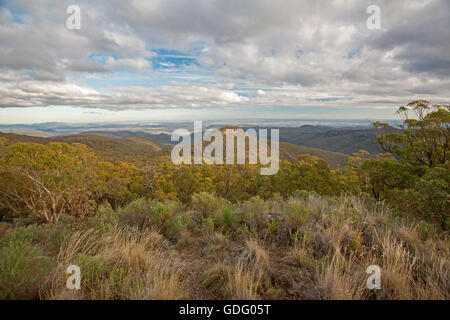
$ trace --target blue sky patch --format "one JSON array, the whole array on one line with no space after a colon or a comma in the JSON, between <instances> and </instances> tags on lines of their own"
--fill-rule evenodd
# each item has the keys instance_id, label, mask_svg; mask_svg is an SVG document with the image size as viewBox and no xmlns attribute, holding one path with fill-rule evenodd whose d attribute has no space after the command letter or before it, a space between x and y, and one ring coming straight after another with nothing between
<instances>
[{"instance_id":1,"label":"blue sky patch","mask_svg":"<svg viewBox=\"0 0 450 320\"><path fill-rule=\"evenodd\" d=\"M117 55L113 54L95 53L93 53L88 55L88 58L92 61L96 62L102 65L102 66L106 66L106 61L108 57L111 57L115 59L115 60L118 58Z\"/></svg>"}]
</instances>

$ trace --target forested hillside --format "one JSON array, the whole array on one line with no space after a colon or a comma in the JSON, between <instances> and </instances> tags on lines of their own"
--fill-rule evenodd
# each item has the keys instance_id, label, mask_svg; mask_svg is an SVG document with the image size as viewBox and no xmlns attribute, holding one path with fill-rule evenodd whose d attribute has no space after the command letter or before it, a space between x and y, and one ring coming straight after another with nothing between
<instances>
[{"instance_id":1,"label":"forested hillside","mask_svg":"<svg viewBox=\"0 0 450 320\"><path fill-rule=\"evenodd\" d=\"M90 148L101 158L108 161L123 161L132 163L140 167L147 165L152 158L163 155L170 155L170 151L174 144L155 141L143 137L127 135L122 137L109 137L103 134L86 134L72 135L50 138L34 137L0 132L0 136L5 140L4 145L9 145L21 142L31 142L43 144L47 144L53 142L76 143L80 143L84 144ZM348 160L348 156L340 153L286 143L280 142L280 160L296 161L300 155L304 155L308 154L323 159L333 168L343 167ZM0 154L5 152L5 148L0 149Z\"/></svg>"},{"instance_id":2,"label":"forested hillside","mask_svg":"<svg viewBox=\"0 0 450 320\"><path fill-rule=\"evenodd\" d=\"M350 155L361 150L366 150L372 154L376 154L383 151L376 141L376 131L372 128L359 129L357 128L338 128L308 125L304 125L299 127L283 127L279 128L280 136L280 142L289 143L305 147L310 147L328 151L336 152ZM147 138L153 141L157 141L165 143L171 143L170 139L170 135L162 133L156 134L140 131L131 132L129 131L93 131L101 135L112 135L118 137L139 136ZM400 128L392 127L389 129L393 132L399 132ZM249 128L260 129L260 127L251 127L243 126L244 131Z\"/></svg>"},{"instance_id":3,"label":"forested hillside","mask_svg":"<svg viewBox=\"0 0 450 320\"><path fill-rule=\"evenodd\" d=\"M93 150L102 159L110 161L123 161L133 163L140 166L144 165L149 158L161 155L166 155L170 154L170 149L173 145L151 141L145 138L135 137L114 138L93 134L85 134L73 135L50 138L33 137L24 135L20 135L0 132L0 136L5 140L5 145L9 145L21 142L31 142L45 144L54 142L73 143L80 143L84 144Z\"/></svg>"},{"instance_id":4,"label":"forested hillside","mask_svg":"<svg viewBox=\"0 0 450 320\"><path fill-rule=\"evenodd\" d=\"M377 131L374 129L338 129L309 126L310 125L298 128L282 128L280 131L280 141L282 141L304 146L308 146L331 151L338 152L350 155L361 150L365 150L373 154L384 152L380 146L376 141L376 135ZM399 132L399 128L390 128L390 131L395 132Z\"/></svg>"}]
</instances>

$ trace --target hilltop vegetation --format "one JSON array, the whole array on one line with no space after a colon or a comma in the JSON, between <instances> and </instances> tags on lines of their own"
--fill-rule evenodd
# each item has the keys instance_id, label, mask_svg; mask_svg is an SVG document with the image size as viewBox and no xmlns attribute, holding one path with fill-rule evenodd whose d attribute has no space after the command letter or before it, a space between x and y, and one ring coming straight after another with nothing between
<instances>
[{"instance_id":1,"label":"hilltop vegetation","mask_svg":"<svg viewBox=\"0 0 450 320\"><path fill-rule=\"evenodd\" d=\"M73 135L50 138L34 137L0 132L0 137L6 139L5 144L10 145L21 142L30 142L42 144L46 144L58 142L65 143L80 143L85 145L94 150L97 156L107 161L121 161L133 163L138 166L142 166L146 164L150 158L161 155L169 155L171 144L169 144L151 141L145 138L137 137L114 138L93 134L85 134Z\"/></svg>"},{"instance_id":2,"label":"hilltop vegetation","mask_svg":"<svg viewBox=\"0 0 450 320\"><path fill-rule=\"evenodd\" d=\"M300 155L306 155L306 154L317 157L326 161L329 166L334 169L344 167L348 160L348 156L342 153L338 152L333 152L322 149L315 148L311 147L307 147L290 143L280 142L280 159L289 161L294 162L299 159Z\"/></svg>"},{"instance_id":3,"label":"hilltop vegetation","mask_svg":"<svg viewBox=\"0 0 450 320\"><path fill-rule=\"evenodd\" d=\"M280 142L292 144L305 147L318 149L350 155L361 150L365 150L372 154L376 154L383 151L379 144L376 143L376 138L377 130L373 128L338 128L308 125L304 125L300 127L283 127L279 128L280 137ZM153 141L157 141L167 143L171 143L170 139L170 135L162 133L157 134L138 131L134 132L124 131L94 131L102 135L113 135L119 137L135 136L136 135L147 138ZM400 128L389 128L393 132L400 132ZM259 127L251 127L255 129L259 129ZM244 128L246 131L248 128Z\"/></svg>"},{"instance_id":4,"label":"hilltop vegetation","mask_svg":"<svg viewBox=\"0 0 450 320\"><path fill-rule=\"evenodd\" d=\"M172 144L150 140L148 138L136 136L112 137L108 137L104 135L92 134L84 134L64 136L52 138L48 138L36 137L0 132L0 137L6 138L5 145L10 145L21 142L30 142L42 144L46 144L54 142L75 143L82 143L92 149L99 158L108 161L122 161L132 163L139 167L145 167L151 159L163 155L170 155L170 151L173 146ZM348 156L341 153L329 151L280 142L280 160L296 161L300 155L304 155L308 154L325 160L331 168L336 168L343 167L348 160ZM6 150L0 149L0 155L4 154Z\"/></svg>"},{"instance_id":5,"label":"hilltop vegetation","mask_svg":"<svg viewBox=\"0 0 450 320\"><path fill-rule=\"evenodd\" d=\"M282 160L277 175L261 177L258 165L174 165L168 156L158 155L144 167L122 161L106 161L84 144L53 142L41 145L37 140L12 144L3 137L0 144L9 144L0 160L0 257L0 294L2 298L175 299L187 298L296 299L449 299L448 266L449 246L448 231L450 226L449 105L430 106L426 101L414 101L398 110L404 117L404 129L398 133L382 123L375 124L379 145L388 152L372 158L365 150L354 154L343 169L331 169L326 161L310 155L300 155L297 161ZM66 268L72 264L79 265L83 273L82 291L70 291L65 288ZM366 268L374 263L382 268L382 290L373 291L366 288ZM413 112L416 117L410 118L407 112Z\"/></svg>"},{"instance_id":6,"label":"hilltop vegetation","mask_svg":"<svg viewBox=\"0 0 450 320\"><path fill-rule=\"evenodd\" d=\"M338 152L350 155L361 150L365 150L372 154L376 154L383 151L381 147L376 142L376 138L377 130L373 129L338 129L309 126L305 126L298 128L282 128L280 131L280 141L286 142L294 144L322 149L330 151ZM391 128L390 130L397 132L401 130Z\"/></svg>"}]
</instances>

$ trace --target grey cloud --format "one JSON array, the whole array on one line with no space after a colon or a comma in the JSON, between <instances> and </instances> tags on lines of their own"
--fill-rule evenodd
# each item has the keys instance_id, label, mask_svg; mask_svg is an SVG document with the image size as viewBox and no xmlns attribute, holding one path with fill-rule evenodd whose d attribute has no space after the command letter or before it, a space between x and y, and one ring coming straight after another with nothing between
<instances>
[{"instance_id":1,"label":"grey cloud","mask_svg":"<svg viewBox=\"0 0 450 320\"><path fill-rule=\"evenodd\" d=\"M110 72L110 71L99 63L93 61L87 60L71 60L66 64L65 69L67 70L84 73L82 72L93 73L101 73Z\"/></svg>"},{"instance_id":2,"label":"grey cloud","mask_svg":"<svg viewBox=\"0 0 450 320\"><path fill-rule=\"evenodd\" d=\"M13 70L39 69L46 70L56 70L56 64L52 56L44 52L40 51L36 51L26 48L18 49L20 48L11 48L13 49L0 50L0 67L3 68Z\"/></svg>"},{"instance_id":3,"label":"grey cloud","mask_svg":"<svg viewBox=\"0 0 450 320\"><path fill-rule=\"evenodd\" d=\"M382 30L370 30L366 28L367 8L373 1L347 0L287 1L252 0L204 1L182 0L147 1L79 1L82 11L82 29L73 31L65 27L67 1L31 0L5 1L0 11L0 66L3 73L16 78L16 87L0 79L0 106L43 106L56 104L115 109L121 108L202 107L238 104L242 106L298 106L317 96L322 97L345 96L353 99L332 103L337 106L380 105L387 103L402 103L417 95L426 94L441 100L449 97L450 52L450 0L375 1L381 9ZM202 67L209 70L218 86L205 85L206 92L196 83L186 85L178 83L156 89L140 88L99 92L67 81L67 73L81 77L87 73L114 73L120 69L138 74L151 72L151 48L167 48L186 51L194 41L202 41L204 47L197 59ZM278 88L272 92L260 97L240 98L227 93L226 83L239 83L251 87ZM103 65L88 58L91 53L102 53L109 57ZM15 24L12 11L23 12L28 23Z\"/></svg>"},{"instance_id":4,"label":"grey cloud","mask_svg":"<svg viewBox=\"0 0 450 320\"><path fill-rule=\"evenodd\" d=\"M445 77L450 77L450 52L443 52L439 49L425 48L418 48L415 50L411 50L411 47L406 47L401 53L397 54L397 58L402 61L402 66L407 70L414 73L425 73L434 74L438 76Z\"/></svg>"}]
</instances>

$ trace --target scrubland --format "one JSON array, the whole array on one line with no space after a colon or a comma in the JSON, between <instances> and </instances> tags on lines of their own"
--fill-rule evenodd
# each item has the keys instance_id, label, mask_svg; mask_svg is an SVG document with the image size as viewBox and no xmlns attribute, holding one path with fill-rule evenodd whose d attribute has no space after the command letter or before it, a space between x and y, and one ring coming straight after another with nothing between
<instances>
[{"instance_id":1,"label":"scrubland","mask_svg":"<svg viewBox=\"0 0 450 320\"><path fill-rule=\"evenodd\" d=\"M15 223L0 223L0 298L7 299L446 299L450 298L448 234L437 231L431 224L398 219L384 203L362 197L350 196L324 197L313 192L299 191L287 199L273 198L265 201L257 196L236 205L206 192L194 194L189 205L168 201L164 203L145 199L137 199L124 207L114 210L109 206L101 207L95 216L82 218L66 216L53 224L41 224L20 220ZM67 275L66 270L69 265L78 265L81 270L81 290L69 290L66 286ZM366 270L369 265L378 265L381 269L381 289L369 290L366 284L368 276Z\"/></svg>"},{"instance_id":2,"label":"scrubland","mask_svg":"<svg viewBox=\"0 0 450 320\"><path fill-rule=\"evenodd\" d=\"M0 299L449 299L450 161L450 105L430 105L427 101L419 100L399 108L398 113L404 117L402 130L394 130L388 124L376 122L377 142L387 153L372 155L363 150L354 154L343 168L331 170L326 161L310 155L302 155L291 161L280 161L279 171L273 175L260 175L259 165L176 165L167 157L148 158L141 167L118 160L107 161L83 144L51 143L46 145L28 142L10 144L0 139L0 189ZM79 266L81 273L81 287L70 291L66 284L72 275L67 273L69 266ZM374 265L382 271L380 289L369 289L367 284Z\"/></svg>"}]
</instances>

